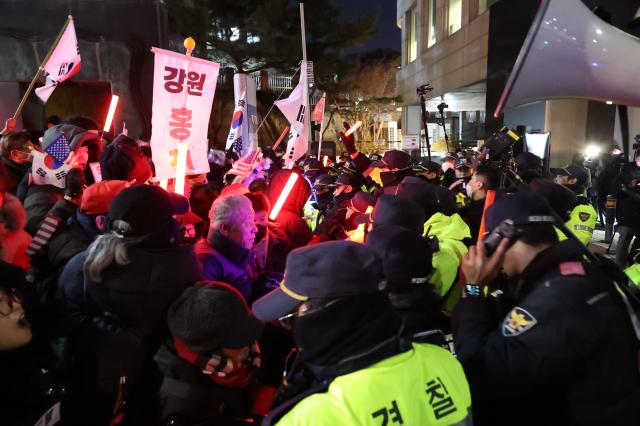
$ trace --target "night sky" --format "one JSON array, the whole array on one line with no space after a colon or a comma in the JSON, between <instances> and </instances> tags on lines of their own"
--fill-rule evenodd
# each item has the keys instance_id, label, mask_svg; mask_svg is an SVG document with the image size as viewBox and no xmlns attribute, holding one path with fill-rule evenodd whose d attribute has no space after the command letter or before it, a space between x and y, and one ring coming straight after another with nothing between
<instances>
[{"instance_id":1,"label":"night sky","mask_svg":"<svg viewBox=\"0 0 640 426\"><path fill-rule=\"evenodd\" d=\"M365 45L355 48L349 49L345 54L364 52L380 48L389 48L399 51L401 47L401 31L396 24L396 0L334 0L335 4L343 10L342 16L347 18L351 16L357 17L365 15L376 9L379 9L378 22L378 31Z\"/></svg>"}]
</instances>

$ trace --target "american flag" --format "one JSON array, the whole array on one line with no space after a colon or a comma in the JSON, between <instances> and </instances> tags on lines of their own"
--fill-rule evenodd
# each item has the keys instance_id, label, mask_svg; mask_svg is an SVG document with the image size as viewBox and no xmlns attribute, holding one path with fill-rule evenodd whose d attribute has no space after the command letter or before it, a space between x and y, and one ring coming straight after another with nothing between
<instances>
[{"instance_id":1,"label":"american flag","mask_svg":"<svg viewBox=\"0 0 640 426\"><path fill-rule=\"evenodd\" d=\"M69 143L63 133L55 140L46 148L45 147L45 152L55 159L59 163L63 163L68 157L70 153Z\"/></svg>"}]
</instances>

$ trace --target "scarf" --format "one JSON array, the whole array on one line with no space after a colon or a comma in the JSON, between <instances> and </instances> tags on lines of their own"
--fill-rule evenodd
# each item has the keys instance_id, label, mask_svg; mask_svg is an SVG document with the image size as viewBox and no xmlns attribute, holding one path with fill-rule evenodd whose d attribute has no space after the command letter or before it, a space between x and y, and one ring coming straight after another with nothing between
<instances>
[{"instance_id":1,"label":"scarf","mask_svg":"<svg viewBox=\"0 0 640 426\"><path fill-rule=\"evenodd\" d=\"M200 369L202 373L207 375L216 383L223 386L233 388L245 388L252 382L261 363L260 350L257 343L252 344L251 349L251 353L248 359L242 362L238 362L217 353L206 355L195 352L180 340L174 337L174 343L177 355L181 358Z\"/></svg>"}]
</instances>

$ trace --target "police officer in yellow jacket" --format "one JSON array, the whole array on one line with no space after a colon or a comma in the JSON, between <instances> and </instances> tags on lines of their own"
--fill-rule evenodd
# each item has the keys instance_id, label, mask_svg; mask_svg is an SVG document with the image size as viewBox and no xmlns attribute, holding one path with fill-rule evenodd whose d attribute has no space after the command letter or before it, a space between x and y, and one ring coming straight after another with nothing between
<instances>
[{"instance_id":1,"label":"police officer in yellow jacket","mask_svg":"<svg viewBox=\"0 0 640 426\"><path fill-rule=\"evenodd\" d=\"M433 255L433 263L434 273L429 280L435 287L436 292L444 299L444 308L449 311L457 302L459 296L456 292L450 291L457 277L458 268L461 257L466 253L467 248L463 241L472 237L468 226L457 211L456 198L451 190L428 183L417 177L405 177L397 189L396 194L401 199L412 200L421 207L425 214L424 228L423 235L427 238L437 242Z\"/></svg>"},{"instance_id":2,"label":"police officer in yellow jacket","mask_svg":"<svg viewBox=\"0 0 640 426\"><path fill-rule=\"evenodd\" d=\"M640 417L640 375L637 364L638 344L630 319L615 286L598 265L585 261L585 248L574 238L558 243L547 203L534 192L511 194L500 198L486 211L485 223L490 235L476 247L472 246L463 258L461 266L467 281L464 297L454 309L453 324L456 352L467 373L474 398L475 424L554 425L635 425ZM509 277L507 283L492 294L497 301L484 297L483 285L495 286L500 269Z\"/></svg>"},{"instance_id":3,"label":"police officer in yellow jacket","mask_svg":"<svg viewBox=\"0 0 640 426\"><path fill-rule=\"evenodd\" d=\"M585 246L588 245L592 237L597 219L597 214L594 208L584 194L589 177L588 171L583 167L573 163L564 168L552 168L551 173L555 175L555 182L563 185L571 190L576 196L576 202L570 214L570 219L566 222L567 228L571 230L574 234Z\"/></svg>"},{"instance_id":4,"label":"police officer in yellow jacket","mask_svg":"<svg viewBox=\"0 0 640 426\"><path fill-rule=\"evenodd\" d=\"M294 363L304 367L287 373L274 408L262 424L295 425L460 425L471 424L470 395L462 367L448 351L437 346L412 342L411 336L404 333L402 321L393 310L380 285L382 277L380 258L369 247L349 241L334 241L296 249L288 257L284 280L279 288L264 296L253 304L253 311L258 318L267 321L285 317L292 321L292 333L300 352Z\"/></svg>"}]
</instances>

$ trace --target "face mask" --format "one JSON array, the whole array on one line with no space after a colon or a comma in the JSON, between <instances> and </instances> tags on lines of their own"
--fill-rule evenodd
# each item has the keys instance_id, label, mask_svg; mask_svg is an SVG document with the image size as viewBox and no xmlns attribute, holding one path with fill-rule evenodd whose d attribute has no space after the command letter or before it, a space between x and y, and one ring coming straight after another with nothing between
<instances>
[{"instance_id":1,"label":"face mask","mask_svg":"<svg viewBox=\"0 0 640 426\"><path fill-rule=\"evenodd\" d=\"M263 225L256 225L257 231L255 235L255 237L254 242L257 243L263 240L266 235L267 231L267 226Z\"/></svg>"},{"instance_id":2,"label":"face mask","mask_svg":"<svg viewBox=\"0 0 640 426\"><path fill-rule=\"evenodd\" d=\"M468 198L472 198L473 190L472 186L469 184L467 184L466 189L466 193Z\"/></svg>"},{"instance_id":3,"label":"face mask","mask_svg":"<svg viewBox=\"0 0 640 426\"><path fill-rule=\"evenodd\" d=\"M15 162L19 164L31 164L33 159L33 154L29 152L30 153L28 153L24 151L13 151L19 153L16 157Z\"/></svg>"},{"instance_id":4,"label":"face mask","mask_svg":"<svg viewBox=\"0 0 640 426\"><path fill-rule=\"evenodd\" d=\"M395 177L395 172L387 171L380 173L380 178L383 187L391 184L395 181L396 175Z\"/></svg>"}]
</instances>

